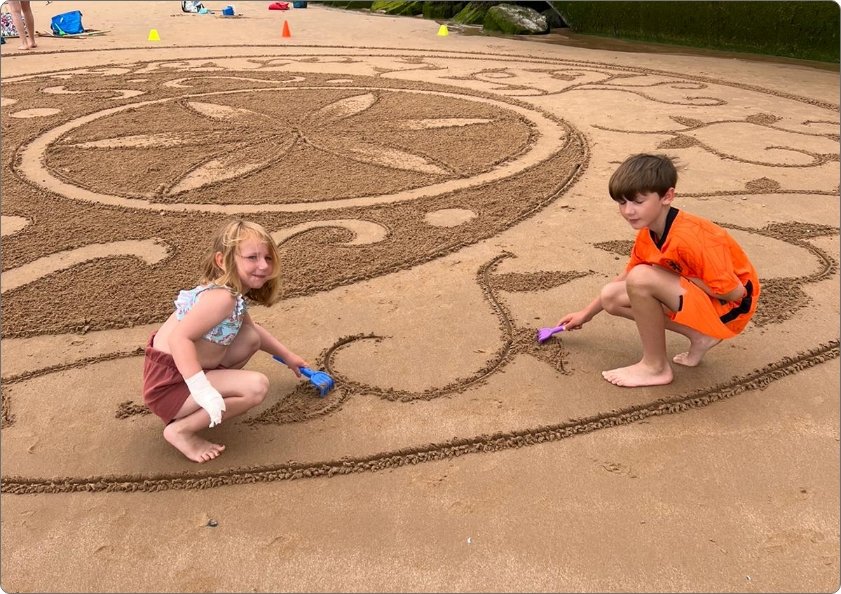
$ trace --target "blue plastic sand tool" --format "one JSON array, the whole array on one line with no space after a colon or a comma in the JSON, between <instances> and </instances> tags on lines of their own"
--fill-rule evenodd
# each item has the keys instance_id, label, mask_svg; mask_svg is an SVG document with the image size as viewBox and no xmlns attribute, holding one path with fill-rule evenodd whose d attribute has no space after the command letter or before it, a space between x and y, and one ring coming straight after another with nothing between
<instances>
[{"instance_id":1,"label":"blue plastic sand tool","mask_svg":"<svg viewBox=\"0 0 841 594\"><path fill-rule=\"evenodd\" d=\"M335 387L335 382L326 372L320 371L316 371L306 367L301 367L300 370L301 374L307 378L319 392L319 396L323 397ZM272 358L281 363L286 364L283 358L274 354Z\"/></svg>"}]
</instances>

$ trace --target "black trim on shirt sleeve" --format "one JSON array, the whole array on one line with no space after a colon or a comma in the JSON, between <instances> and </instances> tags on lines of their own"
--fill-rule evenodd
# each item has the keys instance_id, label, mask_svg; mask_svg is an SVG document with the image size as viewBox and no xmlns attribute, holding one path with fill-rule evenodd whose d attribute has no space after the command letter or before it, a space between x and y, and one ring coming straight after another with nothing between
<instances>
[{"instance_id":1,"label":"black trim on shirt sleeve","mask_svg":"<svg viewBox=\"0 0 841 594\"><path fill-rule=\"evenodd\" d=\"M748 281L745 285L746 291L746 295L742 299L738 306L735 307L722 316L720 318L721 322L725 324L737 318L738 316L749 312L751 308L752 303L753 289L752 282Z\"/></svg>"}]
</instances>

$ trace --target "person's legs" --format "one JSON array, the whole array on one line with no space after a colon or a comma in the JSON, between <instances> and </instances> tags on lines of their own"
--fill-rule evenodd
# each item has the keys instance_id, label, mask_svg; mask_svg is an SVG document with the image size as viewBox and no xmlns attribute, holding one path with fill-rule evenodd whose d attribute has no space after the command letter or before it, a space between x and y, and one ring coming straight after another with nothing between
<instances>
[{"instance_id":1,"label":"person's legs","mask_svg":"<svg viewBox=\"0 0 841 594\"><path fill-rule=\"evenodd\" d=\"M29 49L28 38L25 24L22 12L21 1L17 0L8 0L8 5L13 24L18 33L20 42L19 49Z\"/></svg>"},{"instance_id":2,"label":"person's legs","mask_svg":"<svg viewBox=\"0 0 841 594\"><path fill-rule=\"evenodd\" d=\"M226 408L222 415L224 421L240 415L263 402L269 388L269 380L264 374L241 369L262 346L258 333L251 326L243 326L235 339L228 348L221 363L222 368L205 372L208 380L223 397ZM208 413L197 404L193 398L189 397L176 415L175 420L166 426L164 433L165 439L190 459L199 462L205 462L218 456L224 449L223 445L215 444L198 436L198 432L209 426L210 419Z\"/></svg>"},{"instance_id":3,"label":"person's legs","mask_svg":"<svg viewBox=\"0 0 841 594\"><path fill-rule=\"evenodd\" d=\"M690 327L676 322L666 317L665 322L665 329L685 336L690 342L690 350L675 355L672 360L676 363L686 366L694 367L700 363L705 353L711 348L719 343L721 339L712 337ZM625 281L615 281L607 284L602 290L601 295L602 305L605 311L611 314L631 320L635 320L627 290ZM662 271L666 274L671 274L666 271Z\"/></svg>"},{"instance_id":4,"label":"person's legs","mask_svg":"<svg viewBox=\"0 0 841 594\"><path fill-rule=\"evenodd\" d=\"M263 373L233 369L218 369L206 372L208 380L220 393L224 400L226 409L222 414L223 422L241 414L262 403L268 391L269 385L268 379ZM198 432L209 426L210 419L209 414L190 397L185 402L177 414L174 421L167 425L164 430L165 439L190 459L197 462L206 462L216 457L225 449L224 445L213 443L198 436Z\"/></svg>"},{"instance_id":5,"label":"person's legs","mask_svg":"<svg viewBox=\"0 0 841 594\"><path fill-rule=\"evenodd\" d=\"M666 356L665 333L667 319L664 312L664 307L674 311L678 309L683 291L677 275L652 266L642 265L633 268L626 277L625 284L631 318L636 322L643 350L642 359L635 365L604 371L602 375L608 381L618 386L632 387L668 384L673 380L672 370ZM609 294L603 297L609 301Z\"/></svg>"},{"instance_id":6,"label":"person's legs","mask_svg":"<svg viewBox=\"0 0 841 594\"><path fill-rule=\"evenodd\" d=\"M23 16L26 26L27 41L29 49L36 48L37 46L35 39L35 33L36 35L34 20L34 16L32 12L30 4L31 4L30 0L22 0L20 3ZM23 34L21 32L21 38L23 38Z\"/></svg>"},{"instance_id":7,"label":"person's legs","mask_svg":"<svg viewBox=\"0 0 841 594\"><path fill-rule=\"evenodd\" d=\"M217 457L225 449L224 445L213 443L197 435L198 431L209 426L210 419L208 413L203 409L190 397L179 412L177 417L164 428L163 434L165 439L189 459L199 463L206 462Z\"/></svg>"}]
</instances>

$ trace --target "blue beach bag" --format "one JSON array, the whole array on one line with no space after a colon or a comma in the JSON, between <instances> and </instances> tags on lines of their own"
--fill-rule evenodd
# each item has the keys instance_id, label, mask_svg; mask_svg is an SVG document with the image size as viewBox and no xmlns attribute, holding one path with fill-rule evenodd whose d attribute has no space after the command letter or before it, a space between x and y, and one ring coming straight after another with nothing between
<instances>
[{"instance_id":1,"label":"blue beach bag","mask_svg":"<svg viewBox=\"0 0 841 594\"><path fill-rule=\"evenodd\" d=\"M77 10L56 15L51 18L51 29L54 35L59 36L83 33L85 30L82 24L82 13Z\"/></svg>"}]
</instances>

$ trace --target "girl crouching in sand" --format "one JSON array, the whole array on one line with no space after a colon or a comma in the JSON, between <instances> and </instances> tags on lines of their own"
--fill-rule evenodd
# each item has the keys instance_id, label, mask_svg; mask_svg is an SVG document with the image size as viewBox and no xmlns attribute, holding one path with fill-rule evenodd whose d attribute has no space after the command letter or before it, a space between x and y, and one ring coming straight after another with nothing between
<instances>
[{"instance_id":1,"label":"girl crouching in sand","mask_svg":"<svg viewBox=\"0 0 841 594\"><path fill-rule=\"evenodd\" d=\"M275 243L262 226L252 222L234 220L224 224L213 236L210 249L203 263L201 283L191 290L182 290L175 301L175 310L157 332L152 334L145 349L143 395L145 404L166 423L163 433L166 440L189 459L201 463L217 457L224 449L224 445L212 443L196 434L206 426L213 427L260 404L268 393L269 381L263 373L241 369L260 350L282 357L290 369L300 378L299 368L308 364L252 320L248 313L245 299L267 306L277 301L280 288L279 254Z\"/></svg>"}]
</instances>

